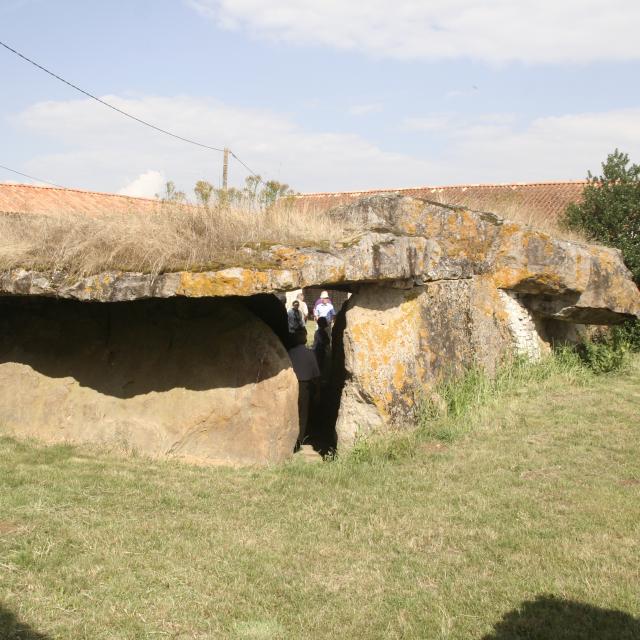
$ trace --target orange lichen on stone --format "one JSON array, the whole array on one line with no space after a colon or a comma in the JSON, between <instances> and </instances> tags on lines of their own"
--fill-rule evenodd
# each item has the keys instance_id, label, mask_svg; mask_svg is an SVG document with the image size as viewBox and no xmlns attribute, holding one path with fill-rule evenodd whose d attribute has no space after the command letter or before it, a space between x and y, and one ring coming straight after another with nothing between
<instances>
[{"instance_id":1,"label":"orange lichen on stone","mask_svg":"<svg viewBox=\"0 0 640 640\"><path fill-rule=\"evenodd\" d=\"M399 390L405 385L406 381L406 369L403 363L399 362L396 362L394 370L393 379L393 384L396 389Z\"/></svg>"},{"instance_id":2,"label":"orange lichen on stone","mask_svg":"<svg viewBox=\"0 0 640 640\"><path fill-rule=\"evenodd\" d=\"M308 262L308 257L301 253L295 247L281 246L277 246L272 249L271 256L276 264L284 267L288 269L298 269L304 266Z\"/></svg>"},{"instance_id":3,"label":"orange lichen on stone","mask_svg":"<svg viewBox=\"0 0 640 640\"><path fill-rule=\"evenodd\" d=\"M242 295L249 295L269 289L270 273L261 271L239 268L241 269L229 269L217 272L206 272L202 273L180 272L180 284L177 290L177 294L189 297L200 297Z\"/></svg>"},{"instance_id":4,"label":"orange lichen on stone","mask_svg":"<svg viewBox=\"0 0 640 640\"><path fill-rule=\"evenodd\" d=\"M474 298L474 308L488 318L492 317L502 322L506 322L507 318L507 313L501 301L497 286L492 276L484 276L477 279L478 285L476 289L476 294Z\"/></svg>"},{"instance_id":5,"label":"orange lichen on stone","mask_svg":"<svg viewBox=\"0 0 640 640\"><path fill-rule=\"evenodd\" d=\"M413 387L421 382L415 378L423 374L425 368L417 369L415 360L411 355L417 350L421 332L408 332L407 327L419 326L420 302L414 291L396 292L402 298L391 313L385 313L384 321L378 320L379 312L375 310L367 311L362 309L362 318L348 324L347 330L350 356L353 366L358 372L358 384L367 391L377 409L384 418L388 419L401 406L411 406L413 401Z\"/></svg>"},{"instance_id":6,"label":"orange lichen on stone","mask_svg":"<svg viewBox=\"0 0 640 640\"><path fill-rule=\"evenodd\" d=\"M345 281L345 269L344 265L332 267L328 270L325 280L326 283L337 284Z\"/></svg>"}]
</instances>

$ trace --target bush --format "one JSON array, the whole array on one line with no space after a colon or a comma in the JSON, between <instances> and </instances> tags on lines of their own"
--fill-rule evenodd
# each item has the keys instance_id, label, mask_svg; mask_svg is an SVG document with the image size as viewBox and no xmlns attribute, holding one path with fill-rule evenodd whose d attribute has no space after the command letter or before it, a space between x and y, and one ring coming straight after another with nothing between
<instances>
[{"instance_id":1,"label":"bush","mask_svg":"<svg viewBox=\"0 0 640 640\"><path fill-rule=\"evenodd\" d=\"M616 149L602 165L602 176L594 176L589 172L581 204L569 204L564 219L564 224L570 228L586 232L591 239L612 246L621 250L626 264L631 271L636 284L640 283L640 165L630 164L629 156Z\"/></svg>"},{"instance_id":2,"label":"bush","mask_svg":"<svg viewBox=\"0 0 640 640\"><path fill-rule=\"evenodd\" d=\"M617 335L620 340L626 343L631 351L636 352L640 352L640 320L630 320L623 324L614 328L613 331L614 335Z\"/></svg>"},{"instance_id":3,"label":"bush","mask_svg":"<svg viewBox=\"0 0 640 640\"><path fill-rule=\"evenodd\" d=\"M629 156L616 149L602 165L602 176L593 176L589 171L587 178L588 184L584 187L582 204L569 204L563 222L568 228L584 232L593 240L603 243L621 250L626 264L630 270L635 283L640 286L640 165L630 164ZM640 321L631 320L614 330L613 334L620 344L625 343L633 351L640 352ZM608 354L606 345L598 344L584 347L590 362L598 362L604 365L606 359L611 366L619 355Z\"/></svg>"},{"instance_id":4,"label":"bush","mask_svg":"<svg viewBox=\"0 0 640 640\"><path fill-rule=\"evenodd\" d=\"M623 332L614 330L593 340L587 340L579 346L579 353L585 365L596 374L601 374L619 370L626 364L629 351L629 346L626 340Z\"/></svg>"}]
</instances>

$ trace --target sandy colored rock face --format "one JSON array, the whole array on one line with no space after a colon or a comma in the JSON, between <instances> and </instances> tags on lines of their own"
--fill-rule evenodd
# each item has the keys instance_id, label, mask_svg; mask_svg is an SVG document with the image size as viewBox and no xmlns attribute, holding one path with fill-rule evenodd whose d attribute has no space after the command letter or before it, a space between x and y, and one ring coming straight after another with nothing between
<instances>
[{"instance_id":1,"label":"sandy colored rock face","mask_svg":"<svg viewBox=\"0 0 640 640\"><path fill-rule=\"evenodd\" d=\"M240 304L218 300L192 301L169 300L105 305L55 301L25 302L4 300L0 304L0 424L5 432L36 437L45 441L92 442L154 456L170 456L196 461L229 464L261 464L282 461L290 455L298 432L297 382L284 347L269 328Z\"/></svg>"},{"instance_id":2,"label":"sandy colored rock face","mask_svg":"<svg viewBox=\"0 0 640 640\"><path fill-rule=\"evenodd\" d=\"M522 325L520 314L523 310L516 301L504 300L489 278L477 277L466 280L443 281L404 291L372 285L363 287L350 300L346 314L346 326L343 339L346 377L336 429L340 445L349 446L359 436L391 426L405 426L413 423L413 415L420 402L439 379L458 374L474 364L491 373L507 354L514 353L518 338L522 342L528 339L535 344L540 340L534 326ZM516 313L507 303L512 302L518 308Z\"/></svg>"}]
</instances>

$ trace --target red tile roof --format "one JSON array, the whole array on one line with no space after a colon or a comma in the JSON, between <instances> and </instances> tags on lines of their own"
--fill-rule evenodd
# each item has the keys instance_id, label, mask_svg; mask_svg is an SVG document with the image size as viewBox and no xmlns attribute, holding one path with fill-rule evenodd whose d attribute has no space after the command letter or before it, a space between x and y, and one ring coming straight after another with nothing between
<instances>
[{"instance_id":1,"label":"red tile roof","mask_svg":"<svg viewBox=\"0 0 640 640\"><path fill-rule=\"evenodd\" d=\"M543 218L557 218L570 202L580 201L585 181L568 182L555 182L437 186L427 186L411 188L329 193L317 193L303 194L297 197L298 202L325 209L335 205L349 202L361 196L393 192L436 200L443 203L463 205L480 210L494 210L498 213L509 207L533 211ZM154 212L160 210L163 203L159 200L79 190L16 184L0 184L0 212L52 214L61 212L95 215L114 213Z\"/></svg>"},{"instance_id":2,"label":"red tile roof","mask_svg":"<svg viewBox=\"0 0 640 640\"><path fill-rule=\"evenodd\" d=\"M161 200L134 197L105 193L21 184L0 184L0 212L49 214L60 213L76 213L90 215L98 215L114 213L127 213L150 212L158 211L161 205Z\"/></svg>"},{"instance_id":3,"label":"red tile roof","mask_svg":"<svg viewBox=\"0 0 640 640\"><path fill-rule=\"evenodd\" d=\"M390 192L436 200L443 203L461 205L480 210L504 209L511 206L527 210L533 210L543 218L557 219L569 203L580 201L586 181L563 182L516 183L510 184L481 184L438 186L427 186L411 188L333 193L318 193L302 194L297 198L301 202L324 209L356 199L363 196Z\"/></svg>"}]
</instances>

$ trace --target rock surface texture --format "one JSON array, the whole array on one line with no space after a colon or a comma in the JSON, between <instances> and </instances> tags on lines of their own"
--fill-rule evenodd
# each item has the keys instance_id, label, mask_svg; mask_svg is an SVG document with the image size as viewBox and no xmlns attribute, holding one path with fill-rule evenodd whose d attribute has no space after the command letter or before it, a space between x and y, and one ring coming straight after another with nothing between
<instances>
[{"instance_id":1,"label":"rock surface texture","mask_svg":"<svg viewBox=\"0 0 640 640\"><path fill-rule=\"evenodd\" d=\"M359 435L410 422L419 395L427 394L436 381L474 364L493 371L506 354L517 352L538 358L555 336L567 335L574 324L614 324L640 315L640 296L617 250L560 240L490 215L392 194L372 197L335 209L331 214L353 227L348 240L321 248L275 246L242 250L242 264L214 271L153 274L112 272L81 278L18 269L0 274L0 296L5 296L0 343L0 421L14 431L57 440L121 441L127 445L155 455L177 455L233 464L284 460L295 441L297 384L280 339L238 299L265 294L313 286L342 287L354 292L338 324L345 331L336 337L344 359L339 359L344 381L336 428L341 446L351 444ZM49 302L64 311L51 313L43 298L68 299L75 302Z\"/></svg>"},{"instance_id":2,"label":"rock surface texture","mask_svg":"<svg viewBox=\"0 0 640 640\"><path fill-rule=\"evenodd\" d=\"M290 455L298 433L297 384L285 349L268 327L240 304L223 301L154 301L108 305L58 301L26 301L22 303L0 301L0 424L11 433L36 437L51 442L89 442L153 456L171 456L198 462L245 464L280 462Z\"/></svg>"}]
</instances>

